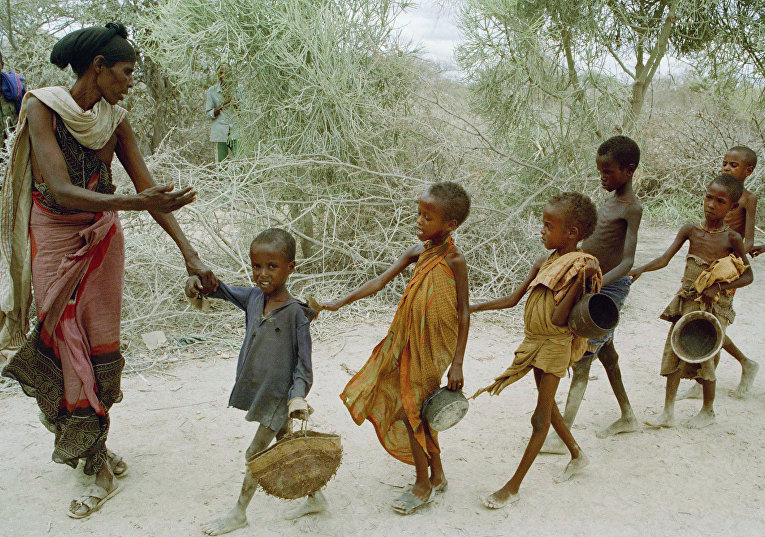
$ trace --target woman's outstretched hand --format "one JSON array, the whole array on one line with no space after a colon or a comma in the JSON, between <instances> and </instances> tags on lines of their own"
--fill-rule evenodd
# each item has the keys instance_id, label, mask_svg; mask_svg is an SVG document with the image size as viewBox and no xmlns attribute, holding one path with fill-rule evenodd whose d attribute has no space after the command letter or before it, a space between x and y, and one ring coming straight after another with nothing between
<instances>
[{"instance_id":1,"label":"woman's outstretched hand","mask_svg":"<svg viewBox=\"0 0 765 537\"><path fill-rule=\"evenodd\" d=\"M138 195L139 199L138 209L162 213L169 213L179 209L192 202L196 199L196 192L191 186L178 191L174 191L174 184L168 184L151 187L141 191Z\"/></svg>"}]
</instances>

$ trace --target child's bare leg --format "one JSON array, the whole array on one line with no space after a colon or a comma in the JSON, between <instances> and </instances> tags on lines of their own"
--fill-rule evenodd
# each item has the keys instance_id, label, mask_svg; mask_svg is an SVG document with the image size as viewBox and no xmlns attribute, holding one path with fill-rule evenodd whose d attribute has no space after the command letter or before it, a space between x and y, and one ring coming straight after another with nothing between
<instances>
[{"instance_id":1,"label":"child's bare leg","mask_svg":"<svg viewBox=\"0 0 765 537\"><path fill-rule=\"evenodd\" d=\"M679 370L667 376L666 390L665 395L665 403L663 412L655 422L651 421L646 421L646 424L655 427L663 427L668 428L676 426L674 415L674 407L678 388L681 377L680 371Z\"/></svg>"},{"instance_id":2,"label":"child's bare leg","mask_svg":"<svg viewBox=\"0 0 765 537\"><path fill-rule=\"evenodd\" d=\"M429 460L430 476L429 480L432 487L438 491L443 489L446 485L447 481L443 468L441 459L439 453L432 453Z\"/></svg>"},{"instance_id":3,"label":"child's bare leg","mask_svg":"<svg viewBox=\"0 0 765 537\"><path fill-rule=\"evenodd\" d=\"M535 370L535 379L539 374L538 387L538 398L537 405L531 419L532 433L527 446L515 473L504 486L484 499L484 503L487 507L495 509L503 507L509 503L517 501L519 488L522 481L539 452L543 444L551 423L552 408L555 404L554 397L560 379L554 375Z\"/></svg>"},{"instance_id":4,"label":"child's bare leg","mask_svg":"<svg viewBox=\"0 0 765 537\"><path fill-rule=\"evenodd\" d=\"M202 532L208 535L219 535L227 533L243 527L247 525L246 510L257 488L257 483L254 479L248 467L246 470L244 481L235 507L225 516L203 525ZM267 448L278 433L263 425L260 425L251 444L246 451L246 461L253 455Z\"/></svg>"},{"instance_id":5,"label":"child's bare leg","mask_svg":"<svg viewBox=\"0 0 765 537\"><path fill-rule=\"evenodd\" d=\"M552 404L551 423L557 434L571 454L571 459L561 474L553 479L558 483L568 480L589 464L589 460L576 441L566 424L556 404Z\"/></svg>"},{"instance_id":6,"label":"child's bare leg","mask_svg":"<svg viewBox=\"0 0 765 537\"><path fill-rule=\"evenodd\" d=\"M639 430L639 425L633 411L624 387L620 369L618 363L618 355L611 340L605 343L598 353L598 357L602 363L606 371L610 384L615 395L621 411L621 417L605 429L595 434L600 438L622 433L633 432Z\"/></svg>"},{"instance_id":7,"label":"child's bare leg","mask_svg":"<svg viewBox=\"0 0 765 537\"><path fill-rule=\"evenodd\" d=\"M701 409L697 415L683 423L686 427L693 428L702 428L714 424L716 420L713 406L715 395L716 382L712 381L702 380L701 383L703 390L703 404Z\"/></svg>"},{"instance_id":8,"label":"child's bare leg","mask_svg":"<svg viewBox=\"0 0 765 537\"><path fill-rule=\"evenodd\" d=\"M742 365L742 373L740 382L736 389L730 391L729 395L736 398L744 398L748 393L752 385L759 368L758 363L746 357L743 353L726 334L722 348L737 360Z\"/></svg>"},{"instance_id":9,"label":"child's bare leg","mask_svg":"<svg viewBox=\"0 0 765 537\"><path fill-rule=\"evenodd\" d=\"M572 366L573 373L564 411L563 418L567 428L571 428L575 419L584 396L588 384L591 365L596 355L589 354L584 356ZM541 450L542 453L564 454L566 451L566 447L562 440L556 435L549 435Z\"/></svg>"}]
</instances>

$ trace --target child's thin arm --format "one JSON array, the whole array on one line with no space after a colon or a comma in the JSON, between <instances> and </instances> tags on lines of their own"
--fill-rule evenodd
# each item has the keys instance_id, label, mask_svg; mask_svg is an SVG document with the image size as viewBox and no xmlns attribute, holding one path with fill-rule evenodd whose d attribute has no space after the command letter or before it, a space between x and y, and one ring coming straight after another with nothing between
<instances>
[{"instance_id":1,"label":"child's thin arm","mask_svg":"<svg viewBox=\"0 0 765 537\"><path fill-rule=\"evenodd\" d=\"M470 304L470 314L479 311L496 310L510 308L516 306L528 289L529 286L536 277L542 265L545 261L546 257L542 255L534 264L529 274L522 284L510 294L501 298L477 304Z\"/></svg>"},{"instance_id":2,"label":"child's thin arm","mask_svg":"<svg viewBox=\"0 0 765 537\"><path fill-rule=\"evenodd\" d=\"M630 206L625 217L627 225L624 242L622 260L618 265L603 275L602 285L605 286L627 275L633 266L637 244L638 235L638 231L642 216L642 208L638 205Z\"/></svg>"},{"instance_id":3,"label":"child's thin arm","mask_svg":"<svg viewBox=\"0 0 765 537\"><path fill-rule=\"evenodd\" d=\"M744 207L746 212L745 231L743 239L744 250L748 253L754 248L754 239L756 215L757 199L756 195L750 194Z\"/></svg>"},{"instance_id":4,"label":"child's thin arm","mask_svg":"<svg viewBox=\"0 0 765 537\"><path fill-rule=\"evenodd\" d=\"M467 342L470 322L469 299L468 268L464 256L458 252L447 257L447 263L452 270L455 280L457 303L458 327L457 343L453 359L447 377L447 387L451 390L461 390L464 384L464 378L462 369L464 358L464 354Z\"/></svg>"},{"instance_id":5,"label":"child's thin arm","mask_svg":"<svg viewBox=\"0 0 765 537\"><path fill-rule=\"evenodd\" d=\"M307 414L308 406L305 399L312 386L313 381L311 356L312 354L312 345L308 322L298 326L296 330L297 356L297 363L292 375L292 385L288 393L288 405L292 417L298 417L307 418Z\"/></svg>"},{"instance_id":6,"label":"child's thin arm","mask_svg":"<svg viewBox=\"0 0 765 537\"><path fill-rule=\"evenodd\" d=\"M663 255L636 269L633 269L629 274L634 282L643 273L658 270L667 266L669 262L680 249L688 238L690 233L693 228L693 224L686 224L681 228L673 242Z\"/></svg>"},{"instance_id":7,"label":"child's thin arm","mask_svg":"<svg viewBox=\"0 0 765 537\"><path fill-rule=\"evenodd\" d=\"M417 244L408 249L395 263L379 276L363 284L343 298L336 301L321 304L323 309L334 311L355 301L368 296L375 294L387 285L394 277L401 273L404 269L418 258L423 249L422 244Z\"/></svg>"},{"instance_id":8,"label":"child's thin arm","mask_svg":"<svg viewBox=\"0 0 765 537\"><path fill-rule=\"evenodd\" d=\"M200 278L197 276L190 276L187 280L185 287L185 294L191 298L195 298L200 294L210 297L226 300L230 302L242 310L246 311L247 305L250 295L253 291L253 288L246 287L228 286L216 279L218 287L215 291L205 294L203 290L204 288Z\"/></svg>"},{"instance_id":9,"label":"child's thin arm","mask_svg":"<svg viewBox=\"0 0 765 537\"><path fill-rule=\"evenodd\" d=\"M599 271L599 266L597 261L593 259L588 259L586 265L579 273L562 300L556 306L553 311L551 318L552 325L561 326L567 326L568 320L571 310L577 301L581 298L583 291L585 282Z\"/></svg>"}]
</instances>

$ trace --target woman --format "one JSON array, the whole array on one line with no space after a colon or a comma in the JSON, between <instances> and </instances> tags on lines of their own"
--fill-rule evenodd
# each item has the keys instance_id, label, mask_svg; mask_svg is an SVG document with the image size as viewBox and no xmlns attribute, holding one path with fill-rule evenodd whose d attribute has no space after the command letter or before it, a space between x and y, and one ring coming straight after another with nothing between
<instances>
[{"instance_id":1,"label":"woman","mask_svg":"<svg viewBox=\"0 0 765 537\"><path fill-rule=\"evenodd\" d=\"M174 191L172 185L155 186L142 157L125 111L117 105L133 85L132 77L136 56L123 25L112 22L105 27L91 27L68 34L54 46L50 60L63 69L70 65L78 77L72 88L56 87L33 90L26 95L20 112L19 133L12 150L11 163L3 189L0 212L0 259L3 263L0 327L0 348L22 345L2 374L18 380L26 394L36 398L44 424L55 434L53 461L76 467L82 458L86 475L96 475L95 485L70 505L69 515L75 518L87 517L121 489L112 478L123 476L128 466L106 447L110 406L121 399L120 381L124 360L120 352L120 314L124 272L123 236L117 210L147 210L178 245L190 275L199 275L208 292L218 287L214 275L204 266L171 213L196 199L192 188ZM132 180L138 194L116 195L109 168L115 153ZM30 337L25 338L32 277L38 322Z\"/></svg>"}]
</instances>

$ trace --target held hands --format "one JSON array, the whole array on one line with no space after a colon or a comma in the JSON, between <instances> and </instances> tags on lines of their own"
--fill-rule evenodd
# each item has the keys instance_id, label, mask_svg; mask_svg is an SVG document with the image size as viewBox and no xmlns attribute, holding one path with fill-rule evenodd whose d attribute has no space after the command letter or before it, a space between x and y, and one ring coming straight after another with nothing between
<instances>
[{"instance_id":1,"label":"held hands","mask_svg":"<svg viewBox=\"0 0 765 537\"><path fill-rule=\"evenodd\" d=\"M196 298L202 292L203 288L201 281L198 276L195 275L188 278L185 287L185 293L187 297L192 298Z\"/></svg>"},{"instance_id":2,"label":"held hands","mask_svg":"<svg viewBox=\"0 0 765 537\"><path fill-rule=\"evenodd\" d=\"M464 378L461 364L453 364L450 368L447 377L447 389L454 391L461 390L464 385Z\"/></svg>"},{"instance_id":3,"label":"held hands","mask_svg":"<svg viewBox=\"0 0 765 537\"><path fill-rule=\"evenodd\" d=\"M186 268L189 275L197 278L201 285L199 289L202 293L207 294L211 293L217 290L218 286L218 279L210 269L200 260L198 256L195 255L186 259ZM187 292L188 290L188 281L187 283Z\"/></svg>"},{"instance_id":4,"label":"held hands","mask_svg":"<svg viewBox=\"0 0 765 537\"><path fill-rule=\"evenodd\" d=\"M635 282L640 276L643 272L641 270L637 269L629 272L628 275L632 280L632 282Z\"/></svg>"},{"instance_id":5,"label":"held hands","mask_svg":"<svg viewBox=\"0 0 765 537\"><path fill-rule=\"evenodd\" d=\"M321 304L322 309L330 311L336 311L340 309L343 305L341 301L337 300L339 301L326 302L322 303Z\"/></svg>"},{"instance_id":6,"label":"held hands","mask_svg":"<svg viewBox=\"0 0 765 537\"><path fill-rule=\"evenodd\" d=\"M138 195L139 201L137 209L163 213L170 213L192 202L196 199L196 192L191 186L178 191L173 191L175 186L171 184L154 186L141 191Z\"/></svg>"}]
</instances>

